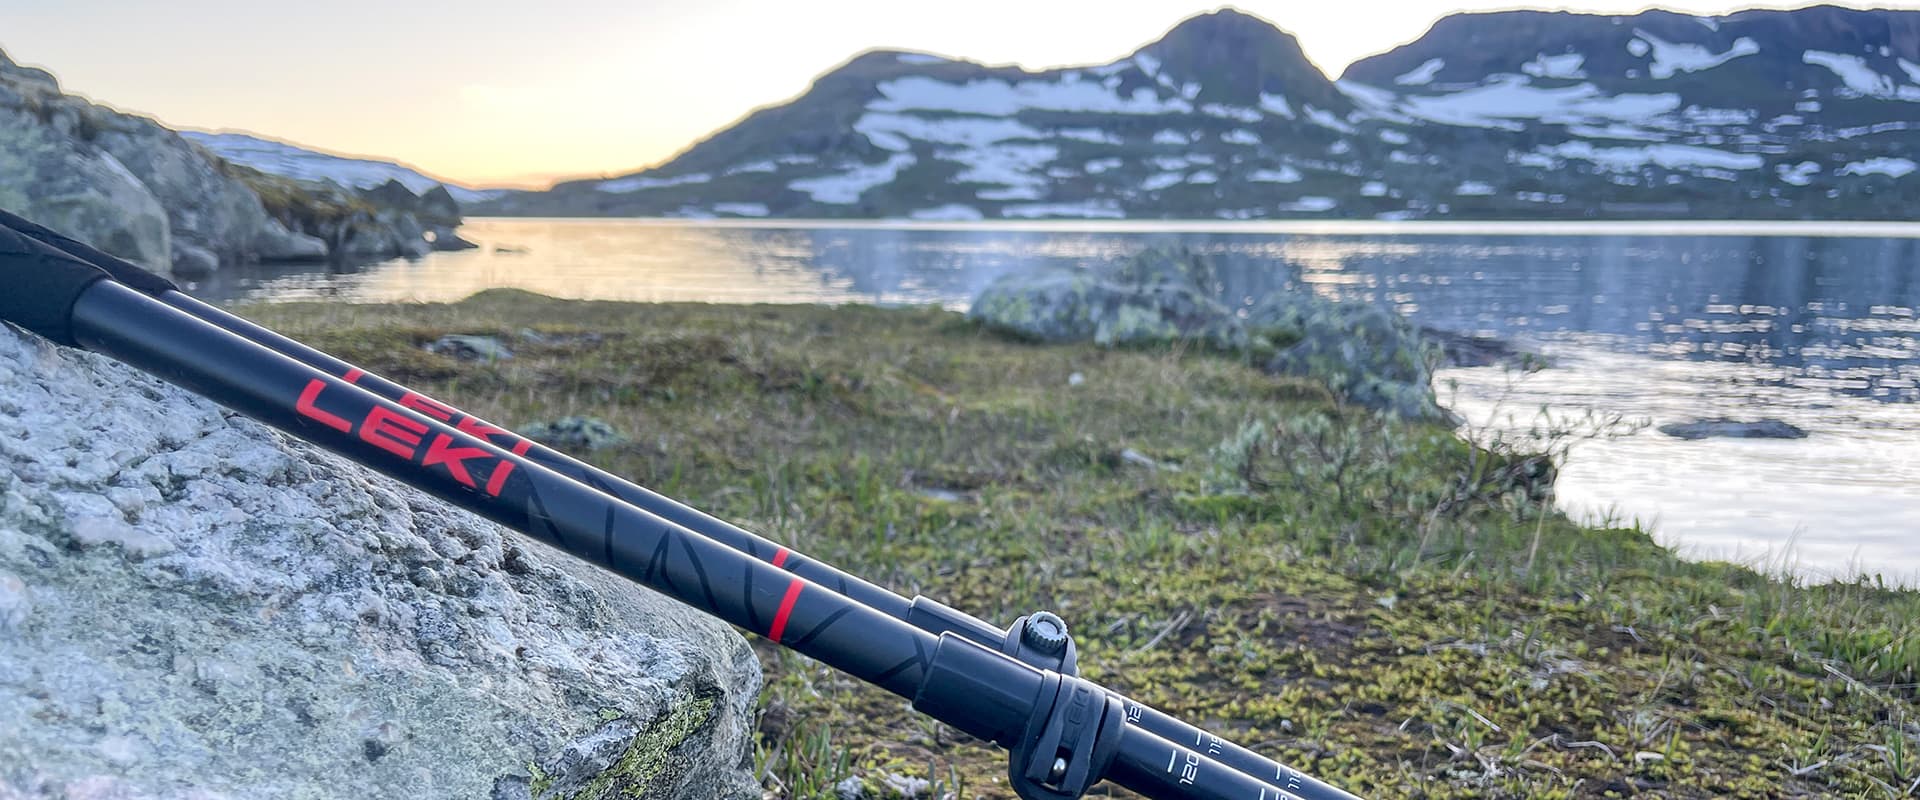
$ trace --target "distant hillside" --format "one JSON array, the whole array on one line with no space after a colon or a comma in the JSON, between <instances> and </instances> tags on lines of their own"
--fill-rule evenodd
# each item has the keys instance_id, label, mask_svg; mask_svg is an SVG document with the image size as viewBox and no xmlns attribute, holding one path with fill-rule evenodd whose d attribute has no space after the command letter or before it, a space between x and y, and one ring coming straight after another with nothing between
<instances>
[{"instance_id":1,"label":"distant hillside","mask_svg":"<svg viewBox=\"0 0 1920 800\"><path fill-rule=\"evenodd\" d=\"M1712 19L1655 11L1627 17L1515 11L1448 17L1417 42L1356 64L1336 83L1308 63L1293 37L1260 19L1228 9L1192 18L1128 57L1104 65L1033 72L895 51L868 52L822 76L800 99L753 113L656 168L611 179L566 182L546 192L511 193L475 206L483 214L990 219L1059 218L1912 218L1920 193L1920 12L1817 9L1749 12Z\"/></svg>"},{"instance_id":2,"label":"distant hillside","mask_svg":"<svg viewBox=\"0 0 1920 800\"><path fill-rule=\"evenodd\" d=\"M498 190L478 190L432 177L406 165L391 161L341 156L244 133L183 131L180 135L201 145L227 161L274 175L305 181L331 181L351 189L372 189L394 180L418 196L426 194L436 186L446 186L451 196L461 204L470 204L503 194Z\"/></svg>"}]
</instances>

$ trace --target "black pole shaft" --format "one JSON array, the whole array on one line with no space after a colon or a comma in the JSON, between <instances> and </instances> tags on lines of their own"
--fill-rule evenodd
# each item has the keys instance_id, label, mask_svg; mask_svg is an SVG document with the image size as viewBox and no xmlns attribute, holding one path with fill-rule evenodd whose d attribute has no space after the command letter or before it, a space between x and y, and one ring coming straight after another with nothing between
<instances>
[{"instance_id":1,"label":"black pole shaft","mask_svg":"<svg viewBox=\"0 0 1920 800\"><path fill-rule=\"evenodd\" d=\"M165 291L156 299L209 323L311 367L349 381L378 396L416 408L444 409L453 413L450 421L498 446L757 559L763 559L880 612L916 624L934 635L950 631L993 648L1005 638L1005 630L960 612L937 615L912 616L913 603L899 595L622 478L523 437L502 426L498 426L179 291ZM1215 756L1220 762L1305 800L1343 800L1354 796L1231 742L1224 742L1198 728L1141 703L1127 705L1127 722L1170 740L1199 744L1213 738L1219 749Z\"/></svg>"},{"instance_id":2,"label":"black pole shaft","mask_svg":"<svg viewBox=\"0 0 1920 800\"><path fill-rule=\"evenodd\" d=\"M910 602L896 593L840 571L689 506L522 437L503 426L494 425L434 399L178 291L160 293L156 299L295 360L343 379L386 399L410 405L454 410L454 423L499 446L670 521L700 533L755 558L778 562L781 567L891 616L905 618ZM998 638L1002 633L982 621L981 626Z\"/></svg>"},{"instance_id":3,"label":"black pole shaft","mask_svg":"<svg viewBox=\"0 0 1920 800\"><path fill-rule=\"evenodd\" d=\"M914 698L925 691L930 661L940 641L925 631L529 461L448 424L446 420L398 404L228 332L109 280L90 284L73 303L71 326L80 345L120 360L628 578L903 697ZM1296 795L1138 727L1124 726L1108 779L1152 797L1235 800ZM1038 671L1009 657L995 655L994 667L1013 680Z\"/></svg>"}]
</instances>

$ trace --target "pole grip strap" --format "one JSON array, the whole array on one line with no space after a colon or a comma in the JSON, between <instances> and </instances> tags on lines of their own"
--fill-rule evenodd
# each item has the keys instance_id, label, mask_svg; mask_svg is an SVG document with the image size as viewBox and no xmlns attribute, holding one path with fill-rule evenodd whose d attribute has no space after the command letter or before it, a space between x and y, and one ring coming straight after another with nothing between
<instances>
[{"instance_id":1,"label":"pole grip strap","mask_svg":"<svg viewBox=\"0 0 1920 800\"><path fill-rule=\"evenodd\" d=\"M0 226L0 319L13 323L63 345L76 346L71 324L71 313L74 303L85 290L97 281L110 278L105 271L64 251L20 233L9 227Z\"/></svg>"},{"instance_id":2,"label":"pole grip strap","mask_svg":"<svg viewBox=\"0 0 1920 800\"><path fill-rule=\"evenodd\" d=\"M168 291L178 291L178 286L166 278L58 232L0 209L0 227L8 228L21 235L67 253L108 273L109 277L142 293L155 296Z\"/></svg>"}]
</instances>

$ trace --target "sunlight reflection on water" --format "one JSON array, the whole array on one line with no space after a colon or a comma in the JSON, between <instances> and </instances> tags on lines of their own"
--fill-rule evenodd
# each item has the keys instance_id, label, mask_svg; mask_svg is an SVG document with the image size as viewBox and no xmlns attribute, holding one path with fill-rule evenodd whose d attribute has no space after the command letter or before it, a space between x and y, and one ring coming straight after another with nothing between
<instances>
[{"instance_id":1,"label":"sunlight reflection on water","mask_svg":"<svg viewBox=\"0 0 1920 800\"><path fill-rule=\"evenodd\" d=\"M1653 430L1578 446L1559 481L1562 503L1571 513L1642 521L1663 541L1694 557L1739 559L1819 577L1873 571L1920 584L1920 544L1910 535L1920 508L1920 321L1920 226L1403 224L1195 225L1184 223L1047 224L1012 227L773 223L721 226L625 220L488 220L473 220L460 232L482 248L336 271L307 265L229 271L192 288L209 300L393 302L448 302L491 287L515 287L562 297L643 301L935 304L958 309L995 277L1009 271L1121 259L1151 244L1178 244L1214 255L1227 303L1249 304L1265 293L1300 285L1325 294L1388 305L1427 326L1512 339L1553 356L1556 366L1511 386L1501 369L1447 369L1440 378L1459 385L1450 402L1471 421L1484 423L1495 409L1597 410L1664 423L1710 417L1779 418L1810 431L1804 441L1678 440Z\"/></svg>"}]
</instances>

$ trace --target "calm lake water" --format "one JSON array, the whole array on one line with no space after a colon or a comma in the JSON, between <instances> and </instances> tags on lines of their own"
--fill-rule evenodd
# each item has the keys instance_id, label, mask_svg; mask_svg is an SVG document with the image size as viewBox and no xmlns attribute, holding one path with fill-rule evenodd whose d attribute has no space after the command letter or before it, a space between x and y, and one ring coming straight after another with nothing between
<instances>
[{"instance_id":1,"label":"calm lake water","mask_svg":"<svg viewBox=\"0 0 1920 800\"><path fill-rule=\"evenodd\" d=\"M1819 578L1868 572L1920 584L1920 461L1920 226L1669 225L1497 225L1349 223L1286 225L1124 223L999 226L764 224L482 219L461 230L482 249L332 271L306 266L229 272L193 288L208 300L446 301L503 285L564 297L652 301L938 304L959 309L993 278L1009 270L1120 259L1153 244L1180 244L1215 255L1231 296L1246 300L1289 285L1390 306L1430 327L1511 338L1552 358L1554 367L1523 378L1500 368L1449 369L1440 376L1442 398L1481 435L1514 435L1529 428L1542 404L1563 418L1591 411L1660 423L1715 417L1784 419L1810 432L1804 441L1678 440L1652 430L1577 444L1558 484L1562 504L1575 516L1637 520L1689 557L1739 560Z\"/></svg>"}]
</instances>

